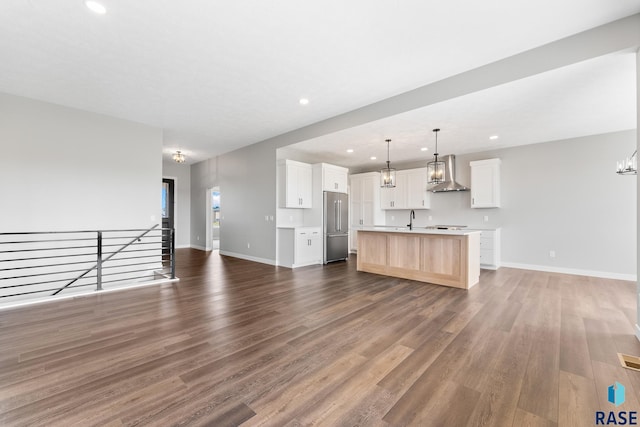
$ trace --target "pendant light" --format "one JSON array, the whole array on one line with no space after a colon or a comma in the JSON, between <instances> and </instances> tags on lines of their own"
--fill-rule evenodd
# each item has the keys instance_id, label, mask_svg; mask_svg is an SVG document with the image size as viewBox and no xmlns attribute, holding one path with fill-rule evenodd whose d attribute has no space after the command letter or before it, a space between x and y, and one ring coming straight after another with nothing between
<instances>
[{"instance_id":1,"label":"pendant light","mask_svg":"<svg viewBox=\"0 0 640 427\"><path fill-rule=\"evenodd\" d=\"M391 139L387 139L387 155L386 168L381 169L381 179L380 188L392 188L396 187L396 169L390 168L389 151L389 144L391 141Z\"/></svg>"},{"instance_id":2,"label":"pendant light","mask_svg":"<svg viewBox=\"0 0 640 427\"><path fill-rule=\"evenodd\" d=\"M622 175L626 175L637 174L637 150L635 150L631 157L625 159L617 163L617 169L616 173Z\"/></svg>"},{"instance_id":3,"label":"pendant light","mask_svg":"<svg viewBox=\"0 0 640 427\"><path fill-rule=\"evenodd\" d=\"M439 184L444 182L445 178L445 164L443 161L439 161L438 158L437 140L440 129L433 129L434 134L435 132L436 143L434 156L434 160L427 164L427 170L428 184Z\"/></svg>"}]
</instances>

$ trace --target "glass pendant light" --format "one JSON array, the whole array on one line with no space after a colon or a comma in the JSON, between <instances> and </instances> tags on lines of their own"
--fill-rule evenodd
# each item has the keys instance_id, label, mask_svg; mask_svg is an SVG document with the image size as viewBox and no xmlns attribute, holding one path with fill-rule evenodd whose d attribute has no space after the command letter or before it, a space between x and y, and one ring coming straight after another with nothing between
<instances>
[{"instance_id":1,"label":"glass pendant light","mask_svg":"<svg viewBox=\"0 0 640 427\"><path fill-rule=\"evenodd\" d=\"M396 187L396 169L390 168L389 151L389 143L392 141L389 139L387 139L387 155L386 168L381 169L381 179L380 188L392 188Z\"/></svg>"},{"instance_id":2,"label":"glass pendant light","mask_svg":"<svg viewBox=\"0 0 640 427\"><path fill-rule=\"evenodd\" d=\"M434 160L427 164L427 170L428 184L439 184L444 182L445 178L445 164L443 161L439 161L438 158L437 140L439 129L432 129L436 136L436 143L434 156Z\"/></svg>"}]
</instances>

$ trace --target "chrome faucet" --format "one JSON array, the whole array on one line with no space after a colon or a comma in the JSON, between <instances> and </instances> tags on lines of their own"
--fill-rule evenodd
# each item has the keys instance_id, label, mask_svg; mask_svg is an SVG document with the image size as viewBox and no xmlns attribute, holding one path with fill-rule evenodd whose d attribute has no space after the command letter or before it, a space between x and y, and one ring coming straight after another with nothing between
<instances>
[{"instance_id":1,"label":"chrome faucet","mask_svg":"<svg viewBox=\"0 0 640 427\"><path fill-rule=\"evenodd\" d=\"M410 223L408 224L409 230L412 230L412 220L415 219L415 214L414 210L411 210L410 215Z\"/></svg>"}]
</instances>

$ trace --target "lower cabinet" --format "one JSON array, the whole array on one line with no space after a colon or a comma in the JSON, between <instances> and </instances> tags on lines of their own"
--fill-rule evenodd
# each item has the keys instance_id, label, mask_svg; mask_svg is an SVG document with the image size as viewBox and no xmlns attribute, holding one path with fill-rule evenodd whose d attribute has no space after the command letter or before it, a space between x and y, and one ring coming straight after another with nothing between
<instances>
[{"instance_id":1,"label":"lower cabinet","mask_svg":"<svg viewBox=\"0 0 640 427\"><path fill-rule=\"evenodd\" d=\"M278 265L286 267L293 268L317 264L322 264L323 254L321 227L298 227L294 228L278 228Z\"/></svg>"},{"instance_id":2,"label":"lower cabinet","mask_svg":"<svg viewBox=\"0 0 640 427\"><path fill-rule=\"evenodd\" d=\"M486 269L497 270L500 266L500 228L492 230L481 230L480 247L480 264L481 268Z\"/></svg>"}]
</instances>

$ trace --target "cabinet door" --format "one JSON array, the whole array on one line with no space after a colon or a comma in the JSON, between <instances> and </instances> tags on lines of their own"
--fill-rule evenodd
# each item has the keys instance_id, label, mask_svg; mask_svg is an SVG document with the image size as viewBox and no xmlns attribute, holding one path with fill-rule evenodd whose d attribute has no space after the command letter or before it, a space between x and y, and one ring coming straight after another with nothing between
<instances>
[{"instance_id":1,"label":"cabinet door","mask_svg":"<svg viewBox=\"0 0 640 427\"><path fill-rule=\"evenodd\" d=\"M311 165L292 161L287 161L279 166L280 207L287 208L312 208L312 169Z\"/></svg>"},{"instance_id":2,"label":"cabinet door","mask_svg":"<svg viewBox=\"0 0 640 427\"><path fill-rule=\"evenodd\" d=\"M302 167L298 169L298 176L297 180L298 184L298 195L300 199L300 208L312 208L312 170L311 166L308 167Z\"/></svg>"},{"instance_id":3,"label":"cabinet door","mask_svg":"<svg viewBox=\"0 0 640 427\"><path fill-rule=\"evenodd\" d=\"M426 169L421 170L411 171L407 176L407 209L426 209L430 208L430 199L429 194L426 189L427 187L427 178Z\"/></svg>"},{"instance_id":4,"label":"cabinet door","mask_svg":"<svg viewBox=\"0 0 640 427\"><path fill-rule=\"evenodd\" d=\"M396 185L394 194L393 209L407 209L408 205L407 201L408 185L408 174L404 173L404 171L398 171L396 175Z\"/></svg>"},{"instance_id":5,"label":"cabinet door","mask_svg":"<svg viewBox=\"0 0 640 427\"><path fill-rule=\"evenodd\" d=\"M493 159L497 161L487 161L471 162L471 208L483 208L500 207L500 190L499 159Z\"/></svg>"},{"instance_id":6,"label":"cabinet door","mask_svg":"<svg viewBox=\"0 0 640 427\"><path fill-rule=\"evenodd\" d=\"M363 179L359 178L353 178L353 176L351 180L350 197L350 205L351 227L362 226L362 201L363 183Z\"/></svg>"},{"instance_id":7,"label":"cabinet door","mask_svg":"<svg viewBox=\"0 0 640 427\"><path fill-rule=\"evenodd\" d=\"M380 205L381 209L386 210L395 209L396 193L396 188L380 188Z\"/></svg>"},{"instance_id":8,"label":"cabinet door","mask_svg":"<svg viewBox=\"0 0 640 427\"><path fill-rule=\"evenodd\" d=\"M285 177L286 207L289 208L297 208L301 206L300 199L298 188L298 170L300 169L297 165L293 164L288 164L285 166L286 170Z\"/></svg>"},{"instance_id":9,"label":"cabinet door","mask_svg":"<svg viewBox=\"0 0 640 427\"><path fill-rule=\"evenodd\" d=\"M296 233L296 240L295 263L298 265L308 263L313 261L313 251L311 245L311 233L305 231L301 231Z\"/></svg>"},{"instance_id":10,"label":"cabinet door","mask_svg":"<svg viewBox=\"0 0 640 427\"><path fill-rule=\"evenodd\" d=\"M327 167L325 167L323 173L323 187L324 191L338 192L347 193L347 188L348 174L342 170L338 170Z\"/></svg>"},{"instance_id":11,"label":"cabinet door","mask_svg":"<svg viewBox=\"0 0 640 427\"><path fill-rule=\"evenodd\" d=\"M323 259L323 248L322 235L319 229L310 233L309 242L310 240L309 248L309 252L310 262L318 263L321 264Z\"/></svg>"}]
</instances>

